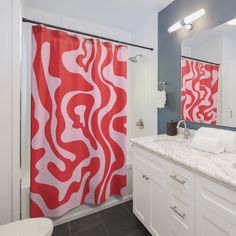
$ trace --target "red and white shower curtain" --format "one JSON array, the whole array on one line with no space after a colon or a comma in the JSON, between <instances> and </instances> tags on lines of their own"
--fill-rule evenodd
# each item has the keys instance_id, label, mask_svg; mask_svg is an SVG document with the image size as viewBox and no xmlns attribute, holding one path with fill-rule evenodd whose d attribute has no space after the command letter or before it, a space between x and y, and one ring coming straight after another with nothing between
<instances>
[{"instance_id":1,"label":"red and white shower curtain","mask_svg":"<svg viewBox=\"0 0 236 236\"><path fill-rule=\"evenodd\" d=\"M182 73L181 88L181 101L182 119L187 121L203 123L216 125L218 116L218 105L219 87L218 89L219 72L220 66L215 64L205 63L197 60L193 60L183 57L181 60Z\"/></svg>"},{"instance_id":2,"label":"red and white shower curtain","mask_svg":"<svg viewBox=\"0 0 236 236\"><path fill-rule=\"evenodd\" d=\"M123 45L116 45L110 42L102 42L97 39L86 38L78 35L71 35L67 33L38 26L33 26L33 41L32 54L33 62L32 77L31 118L31 194L30 209L31 217L45 216L50 217L57 217L61 216L73 208L85 203L94 204L101 204L113 195L121 196L125 193L126 181L125 155L126 143L126 116L127 96L126 92L127 82L127 48Z\"/></svg>"}]
</instances>

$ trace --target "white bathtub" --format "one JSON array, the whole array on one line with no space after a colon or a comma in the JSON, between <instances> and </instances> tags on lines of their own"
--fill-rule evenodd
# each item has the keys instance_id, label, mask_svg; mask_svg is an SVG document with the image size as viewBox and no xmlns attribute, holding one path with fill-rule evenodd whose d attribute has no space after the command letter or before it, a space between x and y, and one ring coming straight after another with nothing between
<instances>
[{"instance_id":1,"label":"white bathtub","mask_svg":"<svg viewBox=\"0 0 236 236\"><path fill-rule=\"evenodd\" d=\"M99 211L130 200L132 199L133 188L132 179L132 162L130 161L126 164L127 170L127 177L128 181L126 194L123 198L118 198L112 197L107 201L105 203L98 206L84 205L81 206L72 210L63 216L55 220L54 221L54 225L57 225L62 224L81 217L94 213ZM22 175L21 204L21 211L22 219L29 218L29 205L30 187L30 183L29 172L28 174L26 170Z\"/></svg>"}]
</instances>

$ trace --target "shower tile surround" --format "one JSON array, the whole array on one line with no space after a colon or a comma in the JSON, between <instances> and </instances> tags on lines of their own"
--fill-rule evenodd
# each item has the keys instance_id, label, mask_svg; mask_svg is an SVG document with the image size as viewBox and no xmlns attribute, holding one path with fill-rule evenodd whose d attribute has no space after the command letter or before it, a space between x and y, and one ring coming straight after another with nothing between
<instances>
[{"instance_id":1,"label":"shower tile surround","mask_svg":"<svg viewBox=\"0 0 236 236\"><path fill-rule=\"evenodd\" d=\"M165 109L158 109L158 133L162 134L166 132L166 122L173 119L178 120L180 119L181 111L181 103L180 105L181 97L181 41L198 34L203 31L224 23L236 17L235 11L236 9L236 0L200 0L196 1L182 0L175 0L158 14L158 80L167 82L166 90L168 97L168 101ZM167 29L174 23L195 11L202 8L206 10L206 15L193 24L193 29L190 31L183 29L170 34L168 33ZM196 129L202 126L202 124L190 123L187 125L191 128ZM226 129L236 130L236 129L227 127Z\"/></svg>"},{"instance_id":2,"label":"shower tile surround","mask_svg":"<svg viewBox=\"0 0 236 236\"><path fill-rule=\"evenodd\" d=\"M60 225L54 228L53 236L95 236L93 235L100 236L151 236L147 230L144 227L137 219L134 215L132 211L132 200L127 202L110 208L88 216L80 218L62 225Z\"/></svg>"}]
</instances>

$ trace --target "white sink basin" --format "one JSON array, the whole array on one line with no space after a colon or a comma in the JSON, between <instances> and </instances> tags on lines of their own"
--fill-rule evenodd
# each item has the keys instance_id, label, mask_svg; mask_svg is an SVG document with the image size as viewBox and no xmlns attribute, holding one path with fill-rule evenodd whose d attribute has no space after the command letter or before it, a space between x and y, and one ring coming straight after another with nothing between
<instances>
[{"instance_id":1,"label":"white sink basin","mask_svg":"<svg viewBox=\"0 0 236 236\"><path fill-rule=\"evenodd\" d=\"M233 164L233 168L236 169L236 162L234 163Z\"/></svg>"},{"instance_id":2,"label":"white sink basin","mask_svg":"<svg viewBox=\"0 0 236 236\"><path fill-rule=\"evenodd\" d=\"M161 146L159 147L164 149L162 150L166 150L174 152L178 152L182 150L185 152L189 150L190 150L191 141L184 139L180 137L176 138L177 137L168 137L163 139L158 139L158 138L153 141L156 145Z\"/></svg>"},{"instance_id":3,"label":"white sink basin","mask_svg":"<svg viewBox=\"0 0 236 236\"><path fill-rule=\"evenodd\" d=\"M155 142L164 143L183 143L187 141L185 140L181 140L175 139L177 140L171 139L158 139L156 140L155 141Z\"/></svg>"},{"instance_id":4,"label":"white sink basin","mask_svg":"<svg viewBox=\"0 0 236 236\"><path fill-rule=\"evenodd\" d=\"M155 139L154 141L155 143L166 144L174 145L177 144L175 145L183 144L187 142L187 140L178 138L179 139L173 138L168 138L164 139Z\"/></svg>"}]
</instances>

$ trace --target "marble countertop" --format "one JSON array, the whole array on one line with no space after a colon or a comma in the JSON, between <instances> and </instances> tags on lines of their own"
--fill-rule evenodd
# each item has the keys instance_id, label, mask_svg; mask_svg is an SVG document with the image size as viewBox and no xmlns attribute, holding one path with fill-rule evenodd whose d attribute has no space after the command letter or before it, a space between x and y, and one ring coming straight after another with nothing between
<instances>
[{"instance_id":1,"label":"marble countertop","mask_svg":"<svg viewBox=\"0 0 236 236\"><path fill-rule=\"evenodd\" d=\"M200 173L213 179L236 191L236 153L229 153L213 154L196 150L191 148L191 143L192 139L184 140L182 134L173 137L165 135L150 136L146 137L132 138L130 140L132 143L163 158L181 165L192 171Z\"/></svg>"}]
</instances>

